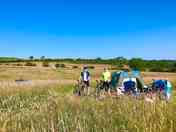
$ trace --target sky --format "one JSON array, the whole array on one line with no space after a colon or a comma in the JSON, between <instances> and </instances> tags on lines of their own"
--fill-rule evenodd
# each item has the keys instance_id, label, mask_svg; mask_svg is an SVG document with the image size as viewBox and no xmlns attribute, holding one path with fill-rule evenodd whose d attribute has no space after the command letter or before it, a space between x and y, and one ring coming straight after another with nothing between
<instances>
[{"instance_id":1,"label":"sky","mask_svg":"<svg viewBox=\"0 0 176 132\"><path fill-rule=\"evenodd\" d=\"M33 56L38 57L43 56L57 58L65 58L69 57L76 58L97 58L95 57L110 58L119 56L123 56L127 58L139 57L147 59L176 59L176 7L175 9L176 1L172 0L95 0L0 0L0 56L26 57Z\"/></svg>"}]
</instances>

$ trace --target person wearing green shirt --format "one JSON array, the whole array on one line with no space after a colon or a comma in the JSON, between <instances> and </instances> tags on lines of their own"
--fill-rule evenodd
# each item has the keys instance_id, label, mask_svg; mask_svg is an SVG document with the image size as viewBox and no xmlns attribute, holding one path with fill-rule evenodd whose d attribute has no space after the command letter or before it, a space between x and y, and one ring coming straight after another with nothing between
<instances>
[{"instance_id":1,"label":"person wearing green shirt","mask_svg":"<svg viewBox=\"0 0 176 132\"><path fill-rule=\"evenodd\" d=\"M104 68L104 72L102 74L101 79L103 82L103 86L106 92L108 92L110 95L110 84L111 78L111 74L108 69L109 68Z\"/></svg>"}]
</instances>

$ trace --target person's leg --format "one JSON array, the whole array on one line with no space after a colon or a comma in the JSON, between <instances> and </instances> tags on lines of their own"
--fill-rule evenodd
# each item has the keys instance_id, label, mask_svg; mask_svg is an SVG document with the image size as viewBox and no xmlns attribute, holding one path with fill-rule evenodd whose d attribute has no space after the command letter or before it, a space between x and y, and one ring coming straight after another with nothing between
<instances>
[{"instance_id":1,"label":"person's leg","mask_svg":"<svg viewBox=\"0 0 176 132\"><path fill-rule=\"evenodd\" d=\"M83 90L85 96L87 92L87 81L84 81L84 83Z\"/></svg>"},{"instance_id":2,"label":"person's leg","mask_svg":"<svg viewBox=\"0 0 176 132\"><path fill-rule=\"evenodd\" d=\"M110 82L108 81L107 83L108 93L111 97L111 91L110 86Z\"/></svg>"},{"instance_id":3,"label":"person's leg","mask_svg":"<svg viewBox=\"0 0 176 132\"><path fill-rule=\"evenodd\" d=\"M103 81L103 88L105 92L106 90L106 83L107 82Z\"/></svg>"},{"instance_id":4,"label":"person's leg","mask_svg":"<svg viewBox=\"0 0 176 132\"><path fill-rule=\"evenodd\" d=\"M108 92L108 85L109 87L107 80L105 83L106 85L105 89L106 87L106 92Z\"/></svg>"},{"instance_id":5,"label":"person's leg","mask_svg":"<svg viewBox=\"0 0 176 132\"><path fill-rule=\"evenodd\" d=\"M91 94L90 93L90 83L91 82L87 81L87 95Z\"/></svg>"},{"instance_id":6,"label":"person's leg","mask_svg":"<svg viewBox=\"0 0 176 132\"><path fill-rule=\"evenodd\" d=\"M106 83L107 82L103 81L103 95L105 95L106 89Z\"/></svg>"}]
</instances>

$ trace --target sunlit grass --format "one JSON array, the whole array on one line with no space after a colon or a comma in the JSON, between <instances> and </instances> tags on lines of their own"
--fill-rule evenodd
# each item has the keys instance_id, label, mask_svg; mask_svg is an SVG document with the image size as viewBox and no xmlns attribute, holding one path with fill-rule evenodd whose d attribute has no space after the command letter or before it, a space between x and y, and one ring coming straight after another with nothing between
<instances>
[{"instance_id":1,"label":"sunlit grass","mask_svg":"<svg viewBox=\"0 0 176 132\"><path fill-rule=\"evenodd\" d=\"M3 93L0 98L0 131L21 132L26 132L30 131L37 132L79 132L116 132L120 131L139 132L172 132L176 131L176 98L174 98L172 102L168 103L160 101L152 104L150 103L144 102L144 100L137 100L129 97L117 98L107 98L98 102L94 97L77 97L72 95L72 86L47 86L49 87L38 88L34 87L27 90L24 89L13 91L13 93Z\"/></svg>"}]
</instances>

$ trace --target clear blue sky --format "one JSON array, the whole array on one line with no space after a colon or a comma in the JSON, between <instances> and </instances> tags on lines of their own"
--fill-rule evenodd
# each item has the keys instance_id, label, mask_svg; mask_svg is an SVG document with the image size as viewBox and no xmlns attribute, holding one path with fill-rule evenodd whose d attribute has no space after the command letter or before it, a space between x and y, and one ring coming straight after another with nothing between
<instances>
[{"instance_id":1,"label":"clear blue sky","mask_svg":"<svg viewBox=\"0 0 176 132\"><path fill-rule=\"evenodd\" d=\"M142 57L148 59L176 59L176 7L175 9L176 2L169 0L101 0L2 0L0 3L0 56L8 56L27 57L32 55L39 57L44 55L48 57L82 57L86 58L103 57L107 58L112 57L122 56L130 58L133 57Z\"/></svg>"}]
</instances>

